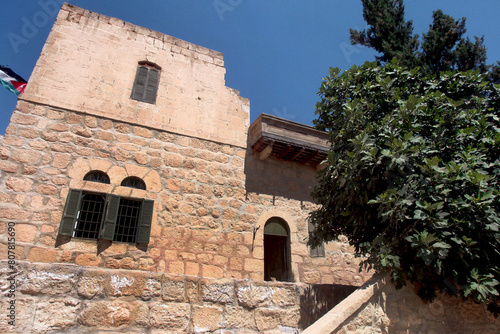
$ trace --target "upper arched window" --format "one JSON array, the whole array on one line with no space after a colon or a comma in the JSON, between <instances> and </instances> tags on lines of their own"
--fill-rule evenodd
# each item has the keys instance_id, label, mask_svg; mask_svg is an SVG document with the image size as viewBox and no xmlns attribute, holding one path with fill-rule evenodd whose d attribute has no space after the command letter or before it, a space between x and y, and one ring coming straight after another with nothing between
<instances>
[{"instance_id":1,"label":"upper arched window","mask_svg":"<svg viewBox=\"0 0 500 334\"><path fill-rule=\"evenodd\" d=\"M109 176L104 172L97 170L93 170L89 172L84 176L83 180L88 181L102 183L109 184L110 182Z\"/></svg>"},{"instance_id":2,"label":"upper arched window","mask_svg":"<svg viewBox=\"0 0 500 334\"><path fill-rule=\"evenodd\" d=\"M159 82L161 67L153 63L146 61L139 62L133 87L131 97L132 99L153 104L155 104Z\"/></svg>"},{"instance_id":3,"label":"upper arched window","mask_svg":"<svg viewBox=\"0 0 500 334\"><path fill-rule=\"evenodd\" d=\"M146 185L143 180L137 177L132 176L126 178L121 182L121 186L123 186L137 189L146 190Z\"/></svg>"}]
</instances>

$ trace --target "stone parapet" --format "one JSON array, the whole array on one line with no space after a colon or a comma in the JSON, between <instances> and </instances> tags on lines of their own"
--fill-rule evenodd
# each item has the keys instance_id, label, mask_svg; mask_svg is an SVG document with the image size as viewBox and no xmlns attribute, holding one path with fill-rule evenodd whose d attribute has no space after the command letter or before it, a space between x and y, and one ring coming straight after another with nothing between
<instances>
[{"instance_id":1,"label":"stone parapet","mask_svg":"<svg viewBox=\"0 0 500 334\"><path fill-rule=\"evenodd\" d=\"M183 275L161 274L142 271L99 269L66 264L49 264L18 262L14 274L7 267L7 261L0 261L2 294L6 289L5 279L14 275L17 285L15 294L16 306L16 327L9 326L5 313L8 300L3 298L0 302L0 330L10 333L98 333L111 331L118 333L296 333L310 324L330 308L347 296L354 288L349 286L326 286L245 280L211 279Z\"/></svg>"}]
</instances>

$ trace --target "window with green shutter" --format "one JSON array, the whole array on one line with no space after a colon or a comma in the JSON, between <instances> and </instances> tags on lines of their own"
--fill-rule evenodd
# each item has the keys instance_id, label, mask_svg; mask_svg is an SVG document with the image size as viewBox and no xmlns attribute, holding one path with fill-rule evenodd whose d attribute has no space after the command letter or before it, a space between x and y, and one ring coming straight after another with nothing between
<instances>
[{"instance_id":1,"label":"window with green shutter","mask_svg":"<svg viewBox=\"0 0 500 334\"><path fill-rule=\"evenodd\" d=\"M59 231L60 235L86 239L103 239L117 242L134 243L149 243L151 223L153 213L154 201L144 199L128 198L110 194L92 192L74 189L70 189L67 199Z\"/></svg>"},{"instance_id":2,"label":"window with green shutter","mask_svg":"<svg viewBox=\"0 0 500 334\"><path fill-rule=\"evenodd\" d=\"M322 244L314 248L310 248L310 257L325 257L325 249L324 244ZM315 225L309 222L309 224L308 222L309 232L313 232L315 229Z\"/></svg>"},{"instance_id":3,"label":"window with green shutter","mask_svg":"<svg viewBox=\"0 0 500 334\"><path fill-rule=\"evenodd\" d=\"M139 62L134 83L132 90L131 98L140 101L155 104L159 83L161 68L157 65L151 62L143 61L144 62Z\"/></svg>"}]
</instances>

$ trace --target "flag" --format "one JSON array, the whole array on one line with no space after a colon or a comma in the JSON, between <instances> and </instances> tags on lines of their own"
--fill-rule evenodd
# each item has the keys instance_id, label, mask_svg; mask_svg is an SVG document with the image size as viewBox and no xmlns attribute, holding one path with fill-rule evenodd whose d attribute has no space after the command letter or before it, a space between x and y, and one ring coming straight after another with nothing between
<instances>
[{"instance_id":1,"label":"flag","mask_svg":"<svg viewBox=\"0 0 500 334\"><path fill-rule=\"evenodd\" d=\"M27 82L22 77L18 75L9 68L8 67L0 66L0 81L3 86L8 90L18 95L23 93L25 89Z\"/></svg>"}]
</instances>

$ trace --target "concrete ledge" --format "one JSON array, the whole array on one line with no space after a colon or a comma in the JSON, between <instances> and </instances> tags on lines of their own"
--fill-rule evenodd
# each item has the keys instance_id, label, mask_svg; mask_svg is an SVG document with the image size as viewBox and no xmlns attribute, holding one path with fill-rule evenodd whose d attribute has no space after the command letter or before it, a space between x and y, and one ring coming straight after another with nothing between
<instances>
[{"instance_id":1,"label":"concrete ledge","mask_svg":"<svg viewBox=\"0 0 500 334\"><path fill-rule=\"evenodd\" d=\"M302 334L329 334L333 333L351 316L355 313L366 303L371 299L378 290L385 286L388 281L385 275L375 275L362 286L351 294L322 317L302 332Z\"/></svg>"}]
</instances>

